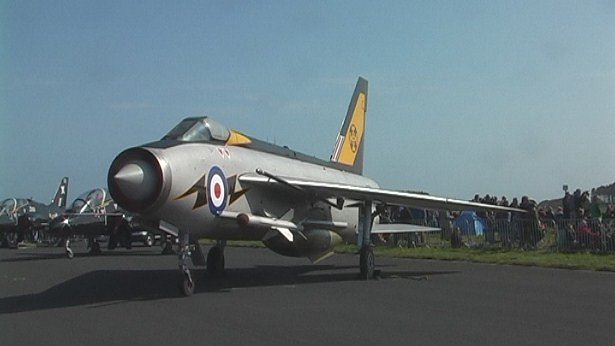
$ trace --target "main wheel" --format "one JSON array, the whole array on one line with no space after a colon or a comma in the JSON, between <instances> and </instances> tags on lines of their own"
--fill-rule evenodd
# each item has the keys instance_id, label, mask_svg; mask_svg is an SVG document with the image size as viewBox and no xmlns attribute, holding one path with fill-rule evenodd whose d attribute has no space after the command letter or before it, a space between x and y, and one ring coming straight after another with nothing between
<instances>
[{"instance_id":1,"label":"main wheel","mask_svg":"<svg viewBox=\"0 0 615 346\"><path fill-rule=\"evenodd\" d=\"M175 252L173 250L173 245L171 241L165 240L167 241L162 242L161 245L162 249L162 254L165 255L175 254Z\"/></svg>"},{"instance_id":2,"label":"main wheel","mask_svg":"<svg viewBox=\"0 0 615 346\"><path fill-rule=\"evenodd\" d=\"M368 245L362 247L360 251L360 270L361 278L365 280L372 279L374 275L375 265L375 260L373 252L372 247Z\"/></svg>"},{"instance_id":3,"label":"main wheel","mask_svg":"<svg viewBox=\"0 0 615 346\"><path fill-rule=\"evenodd\" d=\"M68 259L72 259L74 257L74 253L73 252L70 248L65 250L66 252L67 257Z\"/></svg>"},{"instance_id":4,"label":"main wheel","mask_svg":"<svg viewBox=\"0 0 615 346\"><path fill-rule=\"evenodd\" d=\"M13 232L10 232L5 235L8 248L13 249L17 249L18 247L18 234Z\"/></svg>"},{"instance_id":5,"label":"main wheel","mask_svg":"<svg viewBox=\"0 0 615 346\"><path fill-rule=\"evenodd\" d=\"M99 255L101 254L100 243L96 242L98 241L93 241L91 244L91 248L89 253L92 255Z\"/></svg>"},{"instance_id":6,"label":"main wheel","mask_svg":"<svg viewBox=\"0 0 615 346\"><path fill-rule=\"evenodd\" d=\"M223 277L224 273L225 262L223 253L221 248L214 246L209 251L207 257L207 261L206 265L207 269L207 272L210 277Z\"/></svg>"}]
</instances>

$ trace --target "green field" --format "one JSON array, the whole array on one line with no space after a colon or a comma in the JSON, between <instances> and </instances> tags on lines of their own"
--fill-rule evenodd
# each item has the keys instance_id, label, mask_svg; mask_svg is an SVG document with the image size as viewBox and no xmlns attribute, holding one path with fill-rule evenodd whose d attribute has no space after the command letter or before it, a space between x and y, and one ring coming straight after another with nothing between
<instances>
[{"instance_id":1,"label":"green field","mask_svg":"<svg viewBox=\"0 0 615 346\"><path fill-rule=\"evenodd\" d=\"M541 249L524 251L517 249L476 249L466 248L454 249L450 248L418 247L414 248L387 246L375 246L374 251L377 256L404 258L427 259L459 261L469 261L473 262L517 265L586 270L609 271L615 272L615 254L599 254L584 252L556 252L550 249ZM251 241L230 241L228 246L265 247L261 242ZM358 252L356 245L340 245L335 248L336 253L354 254ZM211 245L212 241L201 241L205 245Z\"/></svg>"},{"instance_id":2,"label":"green field","mask_svg":"<svg viewBox=\"0 0 615 346\"><path fill-rule=\"evenodd\" d=\"M520 265L557 268L591 270L602 271L615 271L615 254L598 254L583 252L577 252L565 253L542 249L525 251L517 249L478 249L462 248L458 249L446 248L430 248L424 247L410 248L378 246L373 249L377 256L383 256L403 258L467 261L485 263ZM357 247L353 245L336 246L336 252L343 253L357 253Z\"/></svg>"}]
</instances>

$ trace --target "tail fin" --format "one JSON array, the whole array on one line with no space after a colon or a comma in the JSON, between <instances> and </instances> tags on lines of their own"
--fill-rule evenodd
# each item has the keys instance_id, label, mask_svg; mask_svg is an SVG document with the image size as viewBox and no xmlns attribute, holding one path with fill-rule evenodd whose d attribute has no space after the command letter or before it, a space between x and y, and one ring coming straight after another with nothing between
<instances>
[{"instance_id":1,"label":"tail fin","mask_svg":"<svg viewBox=\"0 0 615 346\"><path fill-rule=\"evenodd\" d=\"M368 81L359 76L347 113L347 114L337 138L334 150L331 156L331 161L347 166L347 171L358 174L362 174L363 170L363 158L366 118L367 106L368 85Z\"/></svg>"},{"instance_id":2,"label":"tail fin","mask_svg":"<svg viewBox=\"0 0 615 346\"><path fill-rule=\"evenodd\" d=\"M57 207L61 208L65 208L66 207L67 199L68 181L68 177L64 177L61 181L56 193L52 201L52 205L54 205Z\"/></svg>"}]
</instances>

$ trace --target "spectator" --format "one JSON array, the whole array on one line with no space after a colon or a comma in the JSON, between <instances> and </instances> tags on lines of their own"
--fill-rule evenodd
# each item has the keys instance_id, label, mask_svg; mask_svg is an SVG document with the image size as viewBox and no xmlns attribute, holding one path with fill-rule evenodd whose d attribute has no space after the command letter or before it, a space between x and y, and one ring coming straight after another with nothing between
<instances>
[{"instance_id":1,"label":"spectator","mask_svg":"<svg viewBox=\"0 0 615 346\"><path fill-rule=\"evenodd\" d=\"M445 240L450 240L451 238L453 227L452 219L451 213L447 210L440 210L438 214L438 221L439 225L442 230L442 238Z\"/></svg>"},{"instance_id":2,"label":"spectator","mask_svg":"<svg viewBox=\"0 0 615 346\"><path fill-rule=\"evenodd\" d=\"M537 206L534 200L530 200L528 196L523 196L521 203L520 208L526 211L521 217L521 245L525 247L526 246L535 246L542 237L540 236L538 226L539 226L537 210Z\"/></svg>"},{"instance_id":3,"label":"spectator","mask_svg":"<svg viewBox=\"0 0 615 346\"><path fill-rule=\"evenodd\" d=\"M587 219L584 217L577 228L577 236L580 243L586 247L594 250L598 249L598 246L600 242L600 233L594 230L589 224Z\"/></svg>"},{"instance_id":4,"label":"spectator","mask_svg":"<svg viewBox=\"0 0 615 346\"><path fill-rule=\"evenodd\" d=\"M590 217L591 215L591 202L588 191L584 191L581 195L580 204L580 208L584 210L583 218L584 217Z\"/></svg>"},{"instance_id":5,"label":"spectator","mask_svg":"<svg viewBox=\"0 0 615 346\"><path fill-rule=\"evenodd\" d=\"M595 220L602 220L602 214L597 196L593 195L591 199L592 201L590 207L591 218Z\"/></svg>"},{"instance_id":6,"label":"spectator","mask_svg":"<svg viewBox=\"0 0 615 346\"><path fill-rule=\"evenodd\" d=\"M572 211L573 215L579 215L579 210L581 207L581 202L582 194L580 189L576 189L573 195L574 207Z\"/></svg>"},{"instance_id":7,"label":"spectator","mask_svg":"<svg viewBox=\"0 0 615 346\"><path fill-rule=\"evenodd\" d=\"M575 211L575 205L573 196L567 191L566 191L562 202L563 212L564 219L571 219L574 211Z\"/></svg>"}]
</instances>

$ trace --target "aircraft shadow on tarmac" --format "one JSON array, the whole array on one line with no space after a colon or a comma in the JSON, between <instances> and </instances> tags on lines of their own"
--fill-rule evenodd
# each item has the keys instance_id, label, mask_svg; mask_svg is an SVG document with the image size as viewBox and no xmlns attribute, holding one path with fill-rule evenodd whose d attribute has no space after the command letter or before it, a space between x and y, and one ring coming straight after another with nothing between
<instances>
[{"instance_id":1,"label":"aircraft shadow on tarmac","mask_svg":"<svg viewBox=\"0 0 615 346\"><path fill-rule=\"evenodd\" d=\"M0 262L4 262L8 263L13 262L22 262L46 260L60 259L69 260L63 251L59 252L33 253L35 252L19 253L17 257L0 259ZM136 250L121 249L123 250L103 250L102 254L90 255L87 251L74 253L74 258L102 257L127 256L141 256L145 257L156 256L160 256L161 252L140 252ZM176 256L176 253L171 255Z\"/></svg>"},{"instance_id":2,"label":"aircraft shadow on tarmac","mask_svg":"<svg viewBox=\"0 0 615 346\"><path fill-rule=\"evenodd\" d=\"M179 274L177 270L100 270L87 273L59 284L39 293L0 298L0 314L42 310L87 305L104 305L127 301L153 300L180 297L177 285ZM334 282L361 281L354 266L314 265L301 265L299 266L257 266L250 268L227 269L224 278L209 279L204 269L192 271L197 285L195 294L231 292L235 288L244 288ZM428 275L443 275L459 273L455 271L383 271L379 274L382 280L405 278L410 279L419 279Z\"/></svg>"}]
</instances>

